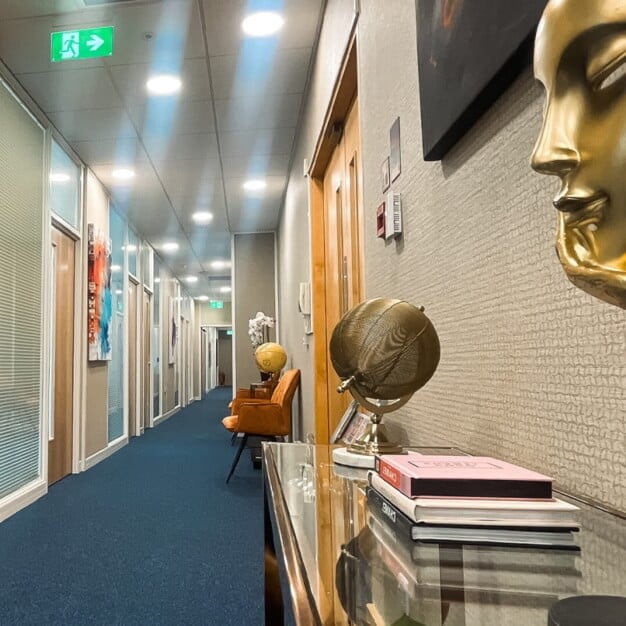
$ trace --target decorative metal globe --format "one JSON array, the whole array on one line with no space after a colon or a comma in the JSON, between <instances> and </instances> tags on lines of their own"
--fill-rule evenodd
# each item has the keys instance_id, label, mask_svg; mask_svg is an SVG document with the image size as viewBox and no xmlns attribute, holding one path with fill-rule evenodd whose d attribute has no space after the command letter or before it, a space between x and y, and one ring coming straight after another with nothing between
<instances>
[{"instance_id":1,"label":"decorative metal globe","mask_svg":"<svg viewBox=\"0 0 626 626\"><path fill-rule=\"evenodd\" d=\"M287 355L284 349L280 344L272 342L267 342L258 347L255 352L255 361L257 366L260 371L271 374L278 374L283 368L287 361Z\"/></svg>"},{"instance_id":2,"label":"decorative metal globe","mask_svg":"<svg viewBox=\"0 0 626 626\"><path fill-rule=\"evenodd\" d=\"M371 429L350 447L350 451L366 454L394 453L401 451L401 447L387 439L381 424L382 415L403 406L434 374L440 358L440 345L436 331L423 309L401 300L377 298L360 303L343 316L334 329L330 343L330 354L333 367L342 381L338 389L340 393L349 390L358 402L373 413Z\"/></svg>"}]
</instances>

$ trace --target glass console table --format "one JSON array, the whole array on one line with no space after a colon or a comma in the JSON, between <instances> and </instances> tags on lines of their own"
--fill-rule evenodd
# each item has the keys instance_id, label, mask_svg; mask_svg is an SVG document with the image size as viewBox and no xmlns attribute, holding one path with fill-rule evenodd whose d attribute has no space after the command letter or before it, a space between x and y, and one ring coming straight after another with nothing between
<instances>
[{"instance_id":1,"label":"glass console table","mask_svg":"<svg viewBox=\"0 0 626 626\"><path fill-rule=\"evenodd\" d=\"M581 531L576 535L580 551L417 543L395 536L392 530L369 512L365 495L366 471L333 465L331 446L290 443L263 443L265 505L266 623L272 626L283 623L309 624L427 626L546 626L549 607L564 597L593 594L626 596L626 520L577 501ZM452 448L414 448L419 452L437 454L464 454Z\"/></svg>"}]
</instances>

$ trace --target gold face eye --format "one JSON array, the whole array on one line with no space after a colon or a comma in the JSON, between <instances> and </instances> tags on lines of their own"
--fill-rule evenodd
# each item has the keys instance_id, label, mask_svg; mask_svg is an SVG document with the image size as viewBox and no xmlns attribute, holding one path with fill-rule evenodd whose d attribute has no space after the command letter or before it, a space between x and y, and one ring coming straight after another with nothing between
<instances>
[{"instance_id":1,"label":"gold face eye","mask_svg":"<svg viewBox=\"0 0 626 626\"><path fill-rule=\"evenodd\" d=\"M592 88L597 91L606 89L621 79L626 72L624 65L626 62L626 34L625 33L614 34L607 38L604 38L590 46L587 67L587 77Z\"/></svg>"},{"instance_id":2,"label":"gold face eye","mask_svg":"<svg viewBox=\"0 0 626 626\"><path fill-rule=\"evenodd\" d=\"M601 91L615 84L626 75L626 56L623 58L618 60L618 62L609 67L603 78L599 81L595 87L596 91Z\"/></svg>"}]
</instances>

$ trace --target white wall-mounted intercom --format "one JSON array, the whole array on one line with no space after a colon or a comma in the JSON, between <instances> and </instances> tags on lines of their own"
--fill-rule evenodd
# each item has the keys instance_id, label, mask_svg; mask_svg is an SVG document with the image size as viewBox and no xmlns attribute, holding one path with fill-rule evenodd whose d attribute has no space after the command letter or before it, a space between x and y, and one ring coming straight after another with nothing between
<instances>
[{"instance_id":1,"label":"white wall-mounted intercom","mask_svg":"<svg viewBox=\"0 0 626 626\"><path fill-rule=\"evenodd\" d=\"M309 282L301 282L299 285L299 309L302 315L311 315L311 291Z\"/></svg>"},{"instance_id":2,"label":"white wall-mounted intercom","mask_svg":"<svg viewBox=\"0 0 626 626\"><path fill-rule=\"evenodd\" d=\"M385 240L400 235L402 231L402 226L401 193L388 192L385 204Z\"/></svg>"}]
</instances>

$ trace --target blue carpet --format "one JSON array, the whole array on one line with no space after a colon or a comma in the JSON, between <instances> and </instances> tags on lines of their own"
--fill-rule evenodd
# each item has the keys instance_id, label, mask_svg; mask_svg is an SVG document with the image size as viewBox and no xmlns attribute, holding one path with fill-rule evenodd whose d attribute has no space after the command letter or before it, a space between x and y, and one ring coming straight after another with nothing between
<instances>
[{"instance_id":1,"label":"blue carpet","mask_svg":"<svg viewBox=\"0 0 626 626\"><path fill-rule=\"evenodd\" d=\"M0 624L206 624L263 624L263 532L261 472L252 469L249 456L245 454L228 486L224 482L236 448L230 446L230 434L220 426L232 389L221 387L149 432L85 473L70 476L50 488L49 494L0 524Z\"/></svg>"}]
</instances>

